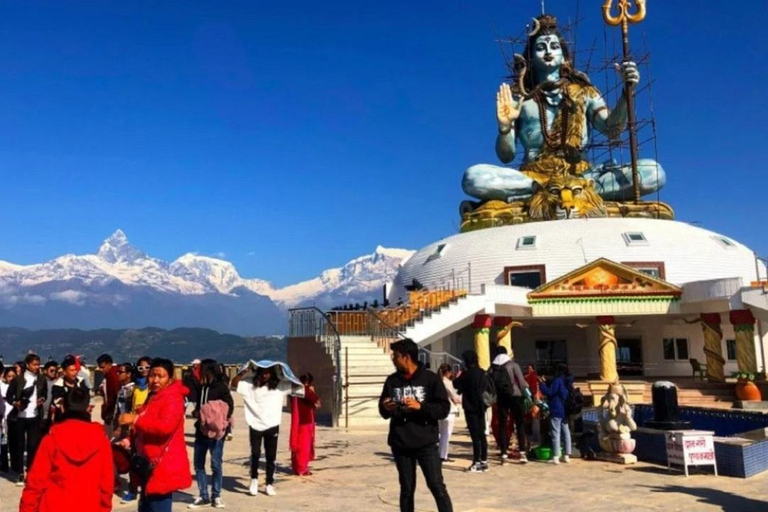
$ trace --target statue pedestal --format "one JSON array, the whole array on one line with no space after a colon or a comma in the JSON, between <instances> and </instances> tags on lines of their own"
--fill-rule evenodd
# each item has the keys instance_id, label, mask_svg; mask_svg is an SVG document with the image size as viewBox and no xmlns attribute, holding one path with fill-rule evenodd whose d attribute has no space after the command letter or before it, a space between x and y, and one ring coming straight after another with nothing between
<instances>
[{"instance_id":1,"label":"statue pedestal","mask_svg":"<svg viewBox=\"0 0 768 512\"><path fill-rule=\"evenodd\" d=\"M620 464L626 465L633 464L637 463L638 460L636 456L632 454L610 453L604 452L600 452L596 455L596 459L598 460Z\"/></svg>"},{"instance_id":2,"label":"statue pedestal","mask_svg":"<svg viewBox=\"0 0 768 512\"><path fill-rule=\"evenodd\" d=\"M739 409L745 410L768 411L768 401L747 401L737 400L734 404L734 408Z\"/></svg>"}]
</instances>

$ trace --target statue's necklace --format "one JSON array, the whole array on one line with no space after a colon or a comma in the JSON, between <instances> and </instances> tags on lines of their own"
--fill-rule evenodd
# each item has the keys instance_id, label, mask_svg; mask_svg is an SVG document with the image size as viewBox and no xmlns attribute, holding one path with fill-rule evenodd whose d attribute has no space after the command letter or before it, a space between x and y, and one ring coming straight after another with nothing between
<instances>
[{"instance_id":1,"label":"statue's necklace","mask_svg":"<svg viewBox=\"0 0 768 512\"><path fill-rule=\"evenodd\" d=\"M547 145L551 149L556 150L562 147L567 135L568 122L569 112L567 108L562 110L561 128L559 136L553 136L549 131L547 119L547 106L548 102L545 95L542 91L538 91L533 97L538 107L541 130ZM562 99L560 103L562 104Z\"/></svg>"}]
</instances>

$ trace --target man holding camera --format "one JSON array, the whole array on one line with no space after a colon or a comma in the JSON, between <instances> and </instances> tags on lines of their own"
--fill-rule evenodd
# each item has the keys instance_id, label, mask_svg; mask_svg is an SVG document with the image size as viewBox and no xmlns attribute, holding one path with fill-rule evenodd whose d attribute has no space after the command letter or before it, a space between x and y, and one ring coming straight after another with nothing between
<instances>
[{"instance_id":1,"label":"man holding camera","mask_svg":"<svg viewBox=\"0 0 768 512\"><path fill-rule=\"evenodd\" d=\"M386 378L379 404L379 411L382 417L391 420L388 439L398 471L400 484L400 512L413 512L416 483L416 464L420 465L428 487L436 502L439 512L453 512L452 503L443 480L441 462L438 449L439 434L438 421L447 417L450 411L450 405L445 387L437 375L424 368L418 361L418 346L411 339L404 339L391 344L393 363L397 371Z\"/></svg>"}]
</instances>

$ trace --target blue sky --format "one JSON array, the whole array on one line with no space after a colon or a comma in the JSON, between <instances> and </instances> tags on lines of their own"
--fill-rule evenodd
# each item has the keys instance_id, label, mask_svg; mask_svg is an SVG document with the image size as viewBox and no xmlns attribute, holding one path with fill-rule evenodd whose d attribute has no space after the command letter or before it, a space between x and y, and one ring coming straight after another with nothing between
<instances>
[{"instance_id":1,"label":"blue sky","mask_svg":"<svg viewBox=\"0 0 768 512\"><path fill-rule=\"evenodd\" d=\"M92 253L113 230L122 227L134 244L155 256L170 260L187 251L226 254L244 276L267 278L280 285L305 279L382 245L415 248L457 231L461 175L467 166L482 162L495 163L495 91L506 72L495 34L518 34L539 8L538 0L337 2L179 1L8 1L0 5L0 259L20 263L40 262L64 253ZM676 2L649 0L649 18L631 33L638 47L644 38L652 55L653 90L659 131L658 154L670 180L660 197L675 208L679 219L722 232L768 256L765 222L768 70L764 34L768 13L762 0L731 2ZM548 0L548 10L562 19L574 18L580 4L579 47L597 42L597 56L603 53L602 0Z\"/></svg>"}]
</instances>

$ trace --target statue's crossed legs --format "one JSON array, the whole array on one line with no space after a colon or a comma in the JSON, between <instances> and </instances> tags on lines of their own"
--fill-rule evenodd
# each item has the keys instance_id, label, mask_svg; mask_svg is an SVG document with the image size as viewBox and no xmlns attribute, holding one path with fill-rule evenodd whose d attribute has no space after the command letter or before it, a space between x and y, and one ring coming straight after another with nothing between
<instances>
[{"instance_id":1,"label":"statue's crossed legs","mask_svg":"<svg viewBox=\"0 0 768 512\"><path fill-rule=\"evenodd\" d=\"M481 200L522 201L532 196L534 180L516 169L488 164L478 164L467 169L462 180L462 188L466 194ZM595 181L595 190L604 200L611 201L633 200L632 170L630 163L621 166L613 162L607 162L593 167L583 173L583 177ZM661 189L666 184L666 175L662 166L653 159L639 159L638 164L641 196L651 194Z\"/></svg>"}]
</instances>

